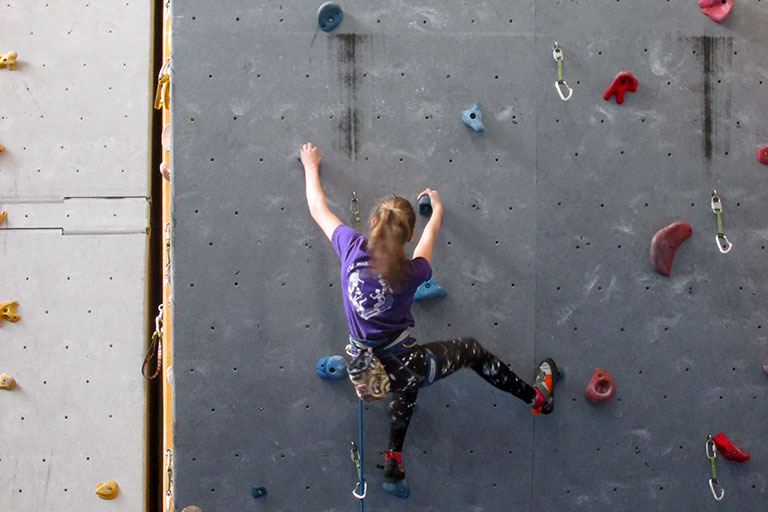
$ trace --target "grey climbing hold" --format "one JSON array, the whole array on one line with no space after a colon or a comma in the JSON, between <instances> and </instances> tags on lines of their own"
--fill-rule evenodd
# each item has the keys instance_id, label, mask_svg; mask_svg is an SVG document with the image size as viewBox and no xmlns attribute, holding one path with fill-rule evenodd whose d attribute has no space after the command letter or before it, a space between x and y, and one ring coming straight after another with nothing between
<instances>
[{"instance_id":1,"label":"grey climbing hold","mask_svg":"<svg viewBox=\"0 0 768 512\"><path fill-rule=\"evenodd\" d=\"M322 31L329 32L338 27L343 18L343 12L340 6L334 2L324 2L319 8L317 13L318 25Z\"/></svg>"},{"instance_id":2,"label":"grey climbing hold","mask_svg":"<svg viewBox=\"0 0 768 512\"><path fill-rule=\"evenodd\" d=\"M447 291L436 283L431 278L420 285L415 293L414 298L415 301L420 301L445 296L447 295Z\"/></svg>"},{"instance_id":3,"label":"grey climbing hold","mask_svg":"<svg viewBox=\"0 0 768 512\"><path fill-rule=\"evenodd\" d=\"M482 120L482 114L479 108L478 102L475 102L472 107L466 110L462 111L461 115L462 121L473 129L478 132L484 132L484 126Z\"/></svg>"},{"instance_id":4,"label":"grey climbing hold","mask_svg":"<svg viewBox=\"0 0 768 512\"><path fill-rule=\"evenodd\" d=\"M418 204L419 213L424 216L430 217L432 213L432 209L430 197L428 195L424 195L419 199Z\"/></svg>"}]
</instances>

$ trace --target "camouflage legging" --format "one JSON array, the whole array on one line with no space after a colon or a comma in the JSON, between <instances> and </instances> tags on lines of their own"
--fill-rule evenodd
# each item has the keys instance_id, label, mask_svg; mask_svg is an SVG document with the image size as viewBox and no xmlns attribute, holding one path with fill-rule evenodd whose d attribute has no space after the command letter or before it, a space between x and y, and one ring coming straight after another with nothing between
<instances>
[{"instance_id":1,"label":"camouflage legging","mask_svg":"<svg viewBox=\"0 0 768 512\"><path fill-rule=\"evenodd\" d=\"M393 396L391 404L391 429L388 449L401 453L406 434L420 389L423 385L428 363L427 348L435 355L437 362L437 380L448 376L462 368L469 367L495 387L512 394L529 404L535 402L536 394L533 388L523 381L498 358L483 348L477 340L471 337L464 337L445 341L432 342L422 345L417 345L397 355L384 355L378 356L390 377L390 390Z\"/></svg>"}]
</instances>

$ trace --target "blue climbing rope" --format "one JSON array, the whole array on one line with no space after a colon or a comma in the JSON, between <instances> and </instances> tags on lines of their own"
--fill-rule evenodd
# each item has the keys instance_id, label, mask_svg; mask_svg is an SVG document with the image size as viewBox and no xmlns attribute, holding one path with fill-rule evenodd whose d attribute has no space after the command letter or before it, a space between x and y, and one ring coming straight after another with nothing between
<instances>
[{"instance_id":1,"label":"blue climbing rope","mask_svg":"<svg viewBox=\"0 0 768 512\"><path fill-rule=\"evenodd\" d=\"M363 439L363 407L364 409L363 401L359 399L359 440L360 462L360 481L359 483L360 489L365 489L365 485L363 467L363 462L364 456ZM364 512L364 498L359 500L360 504L360 511Z\"/></svg>"}]
</instances>

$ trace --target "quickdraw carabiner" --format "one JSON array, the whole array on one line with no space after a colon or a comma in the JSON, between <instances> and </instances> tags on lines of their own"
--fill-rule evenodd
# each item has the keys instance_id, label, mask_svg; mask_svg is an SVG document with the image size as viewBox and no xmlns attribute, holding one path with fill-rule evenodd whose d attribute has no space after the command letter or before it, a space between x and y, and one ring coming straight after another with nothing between
<instances>
[{"instance_id":1,"label":"quickdraw carabiner","mask_svg":"<svg viewBox=\"0 0 768 512\"><path fill-rule=\"evenodd\" d=\"M361 473L361 463L359 450L354 442L351 442L351 446L350 455L352 461L354 462L357 469L359 481L357 482L355 487L351 493L359 500L364 500L367 494L367 481L363 480ZM360 486L362 481L362 493L361 491Z\"/></svg>"},{"instance_id":2,"label":"quickdraw carabiner","mask_svg":"<svg viewBox=\"0 0 768 512\"><path fill-rule=\"evenodd\" d=\"M557 64L558 80L554 83L559 96L563 101L567 101L571 98L573 91L568 85L566 81L563 78L562 66L563 62L563 53L559 43L555 41L553 47L553 57ZM563 85L568 92L566 96L563 92Z\"/></svg>"},{"instance_id":3,"label":"quickdraw carabiner","mask_svg":"<svg viewBox=\"0 0 768 512\"><path fill-rule=\"evenodd\" d=\"M360 214L359 201L355 192L353 190L350 203L350 210L353 215L354 219L355 225L356 230L359 230L360 226Z\"/></svg>"},{"instance_id":4,"label":"quickdraw carabiner","mask_svg":"<svg viewBox=\"0 0 768 512\"><path fill-rule=\"evenodd\" d=\"M724 497L725 490L719 485L716 473L715 464L715 460L717 455L714 442L711 435L708 435L705 447L707 457L711 463L711 472L712 476L709 480L709 485L714 498L717 501L721 501ZM715 488L716 484L720 489L719 496Z\"/></svg>"},{"instance_id":5,"label":"quickdraw carabiner","mask_svg":"<svg viewBox=\"0 0 768 512\"><path fill-rule=\"evenodd\" d=\"M718 247L721 253L726 254L732 249L733 245L727 238L723 232L722 221L722 203L718 195L716 190L713 190L711 198L711 207L717 218L717 234L715 239Z\"/></svg>"}]
</instances>

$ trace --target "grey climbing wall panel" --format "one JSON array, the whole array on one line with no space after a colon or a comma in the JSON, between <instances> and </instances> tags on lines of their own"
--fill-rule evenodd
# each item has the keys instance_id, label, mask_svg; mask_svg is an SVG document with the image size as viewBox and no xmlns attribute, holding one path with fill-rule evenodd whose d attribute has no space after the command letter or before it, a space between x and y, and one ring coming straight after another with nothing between
<instances>
[{"instance_id":1,"label":"grey climbing wall panel","mask_svg":"<svg viewBox=\"0 0 768 512\"><path fill-rule=\"evenodd\" d=\"M768 321L765 251L768 239L766 170L755 161L755 147L768 144L768 67L760 59L767 45L768 6L757 0L740 2L721 26L709 21L693 2L425 2L346 2L343 24L331 34L316 30L316 2L195 2L173 5L173 292L175 351L175 495L178 508L196 503L207 512L251 508L270 510L354 510L356 472L347 452L357 436L357 402L348 383L319 381L313 367L320 356L342 353L346 333L336 255L307 213L302 170L295 158L300 144L310 139L321 148L321 176L330 207L348 224L351 192L357 192L364 213L388 192L414 197L427 185L439 190L447 209L434 258L435 278L450 294L438 302L415 305L416 335L422 342L472 334L528 380L538 359L551 354L565 370L554 416L534 418L523 403L494 389L467 370L421 393L403 454L413 495L403 503L381 491L379 464L388 432L386 403L366 407L367 510L593 510L599 507L714 510L704 445L707 434L724 431L753 455L744 465L717 459L727 507L756 510L765 501L767 481L765 362ZM671 278L657 275L648 263L649 243L655 231L678 219L691 223L694 233L677 254ZM596 366L606 368L617 380L617 394L609 404L593 406L582 395ZM621 106L601 96L617 72L630 69L641 83ZM725 231L735 246L724 256L715 246L716 220L708 205L713 187L723 197ZM552 42L564 47L564 76L575 93L568 103L558 100ZM460 122L458 113L479 101L487 131L479 135ZM265 486L269 494L253 502L251 487Z\"/></svg>"}]
</instances>

